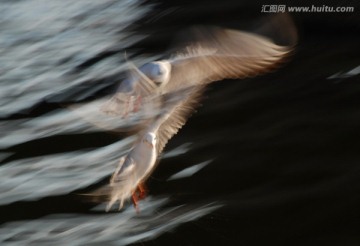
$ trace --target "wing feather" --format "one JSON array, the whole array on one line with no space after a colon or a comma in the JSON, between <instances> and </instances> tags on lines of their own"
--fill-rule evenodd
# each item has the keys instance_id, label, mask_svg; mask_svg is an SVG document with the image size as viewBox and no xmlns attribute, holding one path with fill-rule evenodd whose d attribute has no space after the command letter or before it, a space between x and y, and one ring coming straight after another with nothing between
<instances>
[{"instance_id":1,"label":"wing feather","mask_svg":"<svg viewBox=\"0 0 360 246\"><path fill-rule=\"evenodd\" d=\"M155 130L157 134L157 142L156 146L157 152L159 155L163 150L169 139L173 137L186 122L198 104L201 97L203 91L205 87L203 86L194 86L179 90L173 93L169 93L164 95L164 105L166 105L165 113L161 114L155 122L151 127L151 128Z\"/></svg>"},{"instance_id":2,"label":"wing feather","mask_svg":"<svg viewBox=\"0 0 360 246\"><path fill-rule=\"evenodd\" d=\"M293 50L293 46L281 46L274 43L268 38L255 34L245 32L226 29L216 28L208 33L206 40L188 47L181 53L174 57L171 61L172 68L171 71L171 79L164 90L169 91L175 90L185 86L204 84L224 79L245 78L251 76L255 76L273 69L280 65Z\"/></svg>"}]
</instances>

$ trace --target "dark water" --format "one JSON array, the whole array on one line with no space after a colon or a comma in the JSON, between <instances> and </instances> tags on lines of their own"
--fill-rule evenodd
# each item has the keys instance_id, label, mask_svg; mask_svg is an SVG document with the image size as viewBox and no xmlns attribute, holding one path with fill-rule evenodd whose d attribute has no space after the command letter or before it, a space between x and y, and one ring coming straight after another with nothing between
<instances>
[{"instance_id":1,"label":"dark water","mask_svg":"<svg viewBox=\"0 0 360 246\"><path fill-rule=\"evenodd\" d=\"M38 244L51 245L124 245L133 243L140 245L360 245L360 182L360 156L359 151L360 97L359 69L360 63L360 6L354 2L326 3L330 6L355 6L355 13L299 13L293 15L299 34L299 43L296 52L288 64L275 72L255 78L222 81L209 86L201 107L168 145L161 163L148 181L149 197L141 203L141 214L137 215L130 205L121 212L104 213L104 206L88 202L78 194L88 192L106 183L118 160L129 148L131 137L102 130L128 124L111 118L98 120L97 107L103 97L111 92L124 73L124 49L134 62L140 64L159 57L173 43L172 39L180 29L197 24L207 24L246 28L263 15L260 11L263 4L246 1L199 1L195 3L184 1L169 3L147 2L140 5L132 1L84 1L2 1L0 9L0 55L1 64L0 131L1 158L0 175L0 239L3 245ZM80 109L65 107L74 103L81 103Z\"/></svg>"}]
</instances>

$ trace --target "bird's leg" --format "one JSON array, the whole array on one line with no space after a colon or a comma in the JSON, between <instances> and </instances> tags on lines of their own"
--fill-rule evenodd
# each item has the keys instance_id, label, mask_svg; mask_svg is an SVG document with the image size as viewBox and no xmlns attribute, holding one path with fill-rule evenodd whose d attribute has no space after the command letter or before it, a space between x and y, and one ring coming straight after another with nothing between
<instances>
[{"instance_id":1,"label":"bird's leg","mask_svg":"<svg viewBox=\"0 0 360 246\"><path fill-rule=\"evenodd\" d=\"M138 198L136 192L136 190L132 195L132 201L136 211L138 214L140 212L138 206Z\"/></svg>"},{"instance_id":2,"label":"bird's leg","mask_svg":"<svg viewBox=\"0 0 360 246\"><path fill-rule=\"evenodd\" d=\"M138 197L139 201L140 199L144 199L146 197L147 193L146 187L145 187L144 183L140 182L142 183L139 183L138 188L139 193Z\"/></svg>"},{"instance_id":3,"label":"bird's leg","mask_svg":"<svg viewBox=\"0 0 360 246\"><path fill-rule=\"evenodd\" d=\"M140 200L145 198L147 191L146 193L146 189L144 183L139 183L135 191L133 192L132 197L132 201L135 208L137 212L138 214L139 212L138 204L139 200Z\"/></svg>"}]
</instances>

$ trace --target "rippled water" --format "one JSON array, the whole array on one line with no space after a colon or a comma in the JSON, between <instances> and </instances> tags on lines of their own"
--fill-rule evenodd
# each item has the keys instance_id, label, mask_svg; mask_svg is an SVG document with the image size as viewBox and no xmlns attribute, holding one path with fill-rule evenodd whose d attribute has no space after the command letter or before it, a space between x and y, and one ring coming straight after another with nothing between
<instances>
[{"instance_id":1,"label":"rippled water","mask_svg":"<svg viewBox=\"0 0 360 246\"><path fill-rule=\"evenodd\" d=\"M159 209L168 203L168 198L156 198L151 196L142 202L140 215L130 206L120 213L104 213L104 206L86 202L86 196L78 191L107 179L114 170L120 157L128 152L134 137L119 138L115 137L99 145L95 139L90 143L72 148L70 142L55 139L59 136L69 136L70 141L90 133L117 129L128 124L135 119L125 120L103 114L99 109L107 97L88 101L96 93L117 84L124 71L124 56L120 53L146 36L133 33L128 27L150 10L149 6L140 5L135 1L35 1L8 1L1 6L0 24L3 31L0 39L1 71L0 111L2 120L0 124L0 147L4 150L1 156L0 177L0 206L15 216L2 216L3 223L0 229L0 239L3 244L50 244L72 245L110 242L118 245L122 245L153 238L183 223L194 220L218 208L220 204L204 203L196 205L180 205ZM42 199L71 194L75 197L75 202L88 204L90 210L84 214L62 208L64 203L51 202L43 209ZM188 152L186 147L179 146L165 155L163 159ZM189 177L201 167L196 165L194 170L186 170L176 178ZM25 208L32 205L44 215L38 217L35 212ZM156 57L147 56L133 61L145 62ZM19 216L18 208L32 218ZM49 105L43 111L35 112L42 105ZM52 215L51 207L58 208Z\"/></svg>"},{"instance_id":2,"label":"rippled water","mask_svg":"<svg viewBox=\"0 0 360 246\"><path fill-rule=\"evenodd\" d=\"M105 204L91 203L84 194L106 183L119 158L129 150L133 137L125 134L108 132L131 124L134 119L124 120L102 114L99 108L122 77L124 70L124 51L136 65L156 58L167 48L178 29L195 24L219 24L231 26L246 26L260 14L261 5L237 1L186 4L185 0L181 7L166 2L161 5L141 4L137 1L91 0L69 1L22 0L2 2L0 8L0 147L2 151L0 155L0 239L2 245L79 245L98 244L126 245L136 243L143 245L359 245L359 233L359 130L360 117L359 50L359 19L356 14L294 15L300 36L297 52L288 64L272 74L241 81L223 81L209 87L203 101L203 105L167 147L159 166L148 182L150 194L140 205L141 214L137 214L130 204L124 210L105 213Z\"/></svg>"}]
</instances>

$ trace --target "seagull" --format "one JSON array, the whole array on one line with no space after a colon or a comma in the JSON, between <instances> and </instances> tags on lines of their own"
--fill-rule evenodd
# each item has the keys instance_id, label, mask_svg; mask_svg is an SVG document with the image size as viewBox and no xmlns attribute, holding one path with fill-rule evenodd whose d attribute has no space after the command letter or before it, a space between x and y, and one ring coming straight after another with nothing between
<instances>
[{"instance_id":1,"label":"seagull","mask_svg":"<svg viewBox=\"0 0 360 246\"><path fill-rule=\"evenodd\" d=\"M119 211L123 206L126 199L131 199L138 212L138 201L144 198L146 194L144 183L154 169L160 155L169 139L178 132L178 131L184 124L198 102L204 88L201 86L193 86L185 89L179 92L175 95L166 95L165 97L167 107L138 135L138 139L131 150L126 157L121 158L117 168L111 177L109 185L98 190L92 195L107 197L108 203L105 211L109 211L114 204L119 200Z\"/></svg>"},{"instance_id":2,"label":"seagull","mask_svg":"<svg viewBox=\"0 0 360 246\"><path fill-rule=\"evenodd\" d=\"M288 18L283 16L280 27L285 33L292 44L285 46L278 45L266 37L253 33L243 31L214 27L200 28L194 29L193 33L198 37L197 41L187 46L182 50L173 55L169 59L150 62L138 68L135 65L128 61L129 70L126 79L121 83L113 97L103 105L102 111L114 115L120 115L127 118L130 113L135 113L141 110L143 106L149 103L153 97L157 98L161 95L188 87L208 84L212 82L227 79L239 79L258 75L272 70L282 64L292 52L296 38L296 33L295 28L292 23Z\"/></svg>"}]
</instances>

